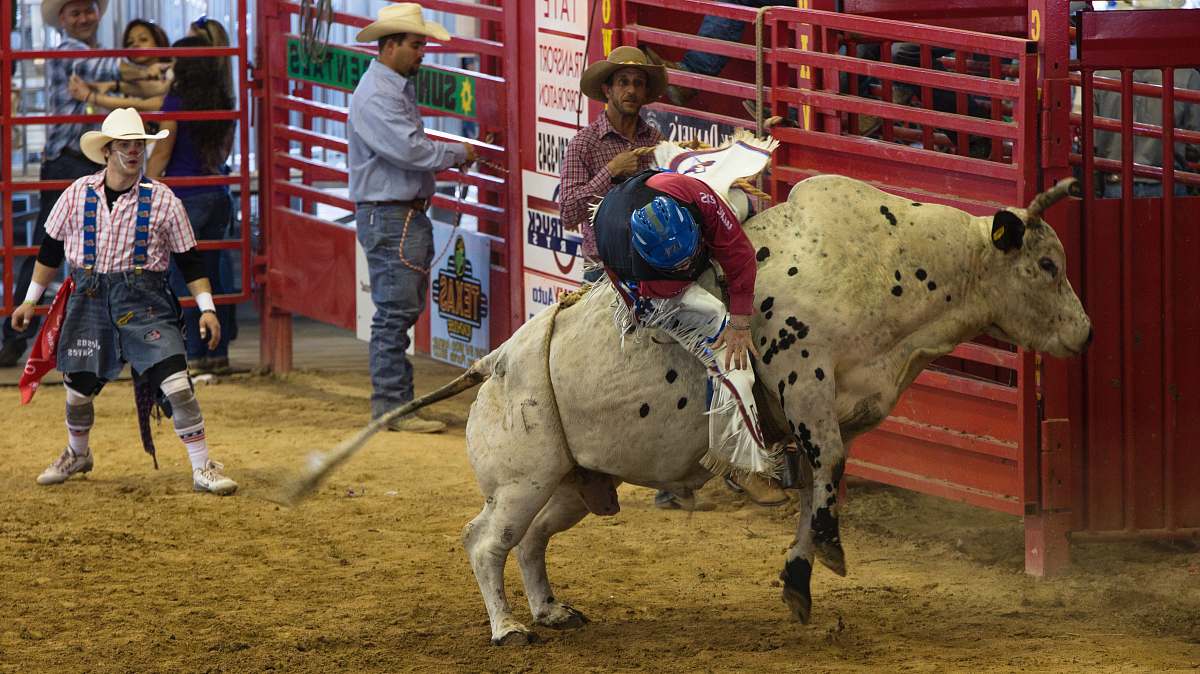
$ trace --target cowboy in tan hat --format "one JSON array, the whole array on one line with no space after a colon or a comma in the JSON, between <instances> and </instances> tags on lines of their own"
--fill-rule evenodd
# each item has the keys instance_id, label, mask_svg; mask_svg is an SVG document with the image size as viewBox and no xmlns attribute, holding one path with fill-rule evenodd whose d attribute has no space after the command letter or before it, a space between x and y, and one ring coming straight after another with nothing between
<instances>
[{"instance_id":1,"label":"cowboy in tan hat","mask_svg":"<svg viewBox=\"0 0 1200 674\"><path fill-rule=\"evenodd\" d=\"M204 420L188 374L183 337L179 325L179 306L165 279L170 260L177 264L202 313L199 332L215 348L221 333L203 260L182 203L166 185L145 177L146 141L164 138L169 131L147 134L137 110L126 108L110 112L100 130L83 133L81 150L89 159L105 164L105 169L78 179L67 188L50 213L25 302L12 313L16 328L26 329L47 286L53 281L64 259L71 263L71 272L47 324L57 327L42 335L25 370L33 381L21 380L33 393L38 379L53 366L62 372L66 390L67 447L36 479L40 485L65 483L73 474L90 472L95 464L88 438L95 419L93 400L107 382L117 378L127 362L132 368L139 400L152 401L158 392L168 401L176 432L189 452L194 489L223 495L235 492L238 484L222 474L222 465L209 459ZM139 405L139 416L149 423L150 404ZM144 446L153 456L153 443Z\"/></svg>"},{"instance_id":2,"label":"cowboy in tan hat","mask_svg":"<svg viewBox=\"0 0 1200 674\"><path fill-rule=\"evenodd\" d=\"M111 81L117 78L117 60L112 58L51 58L46 60L46 76L48 96L47 113L54 115L82 115L90 112L86 103L73 99L69 84L76 77L91 81ZM82 50L98 48L96 36L100 19L108 5L108 0L46 0L40 4L44 24L62 31L63 38L56 50ZM94 172L101 167L82 156L78 144L81 133L97 127L91 123L48 124L40 172L41 180L74 179ZM10 317L3 323L3 343L0 347L0 367L12 367L17 364L37 329L38 319L34 320L27 331L16 330ZM44 223L62 190L41 190L40 195L40 208L34 235L35 242L42 240ZM14 305L24 297L34 268L34 258L28 257L22 260L13 291Z\"/></svg>"},{"instance_id":3,"label":"cowboy in tan hat","mask_svg":"<svg viewBox=\"0 0 1200 674\"><path fill-rule=\"evenodd\" d=\"M371 63L356 87L350 103L347 136L350 198L356 202L356 230L367 260L375 311L370 336L370 368L373 389L371 411L373 419L413 399L412 367L407 358L408 331L425 309L429 266L433 258L432 225L425 212L434 193L435 172L472 161L475 157L471 144L434 142L426 136L416 98L416 80L428 38L446 44L452 37L443 26L423 19L421 6L415 3L398 3L382 8L376 20L357 34L358 42L378 42L379 58ZM429 433L443 430L444 423L413 416L391 422L389 430Z\"/></svg>"},{"instance_id":4,"label":"cowboy in tan hat","mask_svg":"<svg viewBox=\"0 0 1200 674\"><path fill-rule=\"evenodd\" d=\"M641 108L662 96L666 86L666 71L664 67L651 64L640 49L623 45L613 50L606 59L590 64L581 76L579 89L587 97L605 104L604 113L569 141L563 160L561 181L561 218L565 229L583 232L582 255L592 263L592 272L585 272L585 280L595 280L600 272L594 236L588 218L588 207L605 196L614 183L650 167L654 158L650 155L636 156L632 150L641 147L652 147L663 140L662 133L647 124L640 114Z\"/></svg>"}]
</instances>

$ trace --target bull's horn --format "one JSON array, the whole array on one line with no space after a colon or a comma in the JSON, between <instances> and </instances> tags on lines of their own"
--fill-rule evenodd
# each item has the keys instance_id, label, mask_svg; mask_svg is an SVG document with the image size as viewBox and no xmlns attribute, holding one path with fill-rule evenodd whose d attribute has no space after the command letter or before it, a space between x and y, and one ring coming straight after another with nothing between
<instances>
[{"instance_id":1,"label":"bull's horn","mask_svg":"<svg viewBox=\"0 0 1200 674\"><path fill-rule=\"evenodd\" d=\"M1042 213L1051 206L1068 196L1083 196L1078 181L1074 176L1059 181L1056 185L1048 190L1037 195L1028 206L1027 210L1031 224L1041 217Z\"/></svg>"}]
</instances>

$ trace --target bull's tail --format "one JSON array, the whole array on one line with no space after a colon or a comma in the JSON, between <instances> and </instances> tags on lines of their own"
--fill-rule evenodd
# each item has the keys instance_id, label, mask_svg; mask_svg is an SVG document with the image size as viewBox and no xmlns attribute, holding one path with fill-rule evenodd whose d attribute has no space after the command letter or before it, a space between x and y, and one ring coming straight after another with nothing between
<instances>
[{"instance_id":1,"label":"bull's tail","mask_svg":"<svg viewBox=\"0 0 1200 674\"><path fill-rule=\"evenodd\" d=\"M279 498L280 502L290 506L311 495L319 485L332 471L362 448L371 437L395 419L414 413L432 404L451 397L479 385L491 375L493 366L502 350L497 349L478 361L462 375L432 392L394 409L373 420L355 435L326 452L312 455L300 476L286 486Z\"/></svg>"}]
</instances>

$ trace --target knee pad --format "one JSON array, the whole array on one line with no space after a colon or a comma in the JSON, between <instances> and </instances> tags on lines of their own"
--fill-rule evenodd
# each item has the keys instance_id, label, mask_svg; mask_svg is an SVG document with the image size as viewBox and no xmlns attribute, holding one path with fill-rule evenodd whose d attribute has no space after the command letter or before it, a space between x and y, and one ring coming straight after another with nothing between
<instances>
[{"instance_id":1,"label":"knee pad","mask_svg":"<svg viewBox=\"0 0 1200 674\"><path fill-rule=\"evenodd\" d=\"M79 400L85 397L90 400L100 393L106 381L89 372L74 372L64 374L63 378L68 397L68 402L70 403L72 394L76 394L76 399Z\"/></svg>"},{"instance_id":2,"label":"knee pad","mask_svg":"<svg viewBox=\"0 0 1200 674\"><path fill-rule=\"evenodd\" d=\"M66 424L69 429L80 431L86 431L94 425L95 415L92 395L85 395L73 389L68 385L66 389Z\"/></svg>"},{"instance_id":3,"label":"knee pad","mask_svg":"<svg viewBox=\"0 0 1200 674\"><path fill-rule=\"evenodd\" d=\"M203 418L189 378L187 372L183 370L174 373L164 378L160 387L163 394L169 402L173 412L173 421L176 429L188 429L203 423Z\"/></svg>"}]
</instances>

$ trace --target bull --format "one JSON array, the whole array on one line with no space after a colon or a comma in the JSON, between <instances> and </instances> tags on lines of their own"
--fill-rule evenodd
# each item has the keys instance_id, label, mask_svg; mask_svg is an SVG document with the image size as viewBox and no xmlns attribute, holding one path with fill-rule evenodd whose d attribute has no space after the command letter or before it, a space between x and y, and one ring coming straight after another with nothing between
<instances>
[{"instance_id":1,"label":"bull","mask_svg":"<svg viewBox=\"0 0 1200 674\"><path fill-rule=\"evenodd\" d=\"M802 490L798 530L781 573L783 599L794 617L807 624L812 610L810 583L814 560L845 576L846 560L839 533L837 493L850 440L881 423L924 366L980 333L1059 357L1078 356L1091 341L1091 323L1066 276L1064 247L1040 214L1075 187L1070 179L1037 196L1027 209L1005 209L981 218L951 207L910 201L846 177L826 174L797 183L786 201L748 220L744 229L759 252L753 333L760 355L755 365L761 419L767 437L793 440L806 458L812 481ZM615 512L615 482L668 490L686 500L713 476L698 462L708 448L704 366L670 340L632 340L614 330L611 309L618 300L610 283L592 287L574 306L559 305L536 316L454 382L379 419L314 463L293 487L290 501L308 492L388 421L482 383L466 424L467 451L484 499L482 511L464 528L462 539L488 611L493 644L524 644L534 635L514 616L504 589L503 572L509 552L515 547L534 624L557 629L577 628L587 621L581 612L556 597L547 578L545 555L549 539L593 512Z\"/></svg>"}]
</instances>

